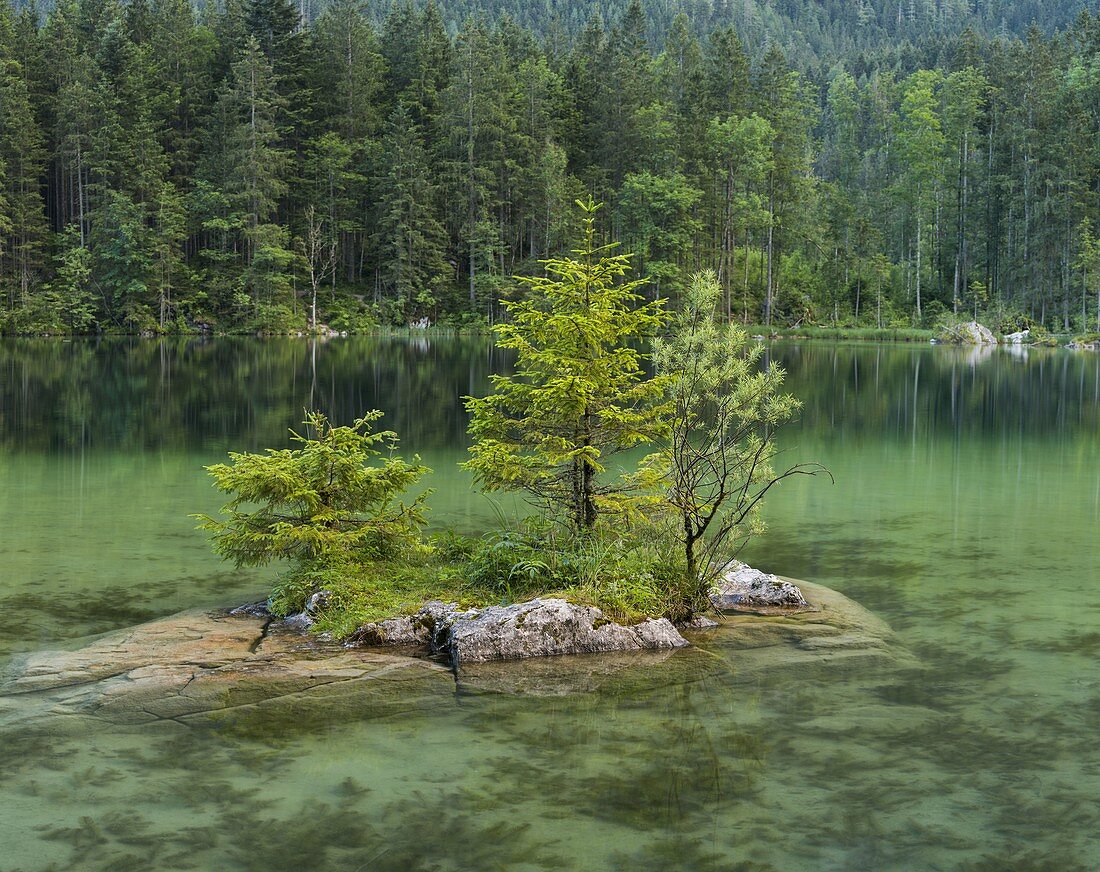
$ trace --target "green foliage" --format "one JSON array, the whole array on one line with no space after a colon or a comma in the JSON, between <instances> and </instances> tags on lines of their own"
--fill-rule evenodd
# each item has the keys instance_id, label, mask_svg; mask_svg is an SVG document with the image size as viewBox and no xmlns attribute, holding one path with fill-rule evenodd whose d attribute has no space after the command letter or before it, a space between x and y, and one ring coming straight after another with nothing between
<instances>
[{"instance_id":1,"label":"green foliage","mask_svg":"<svg viewBox=\"0 0 1100 872\"><path fill-rule=\"evenodd\" d=\"M441 599L467 609L490 604L518 602L540 596L556 596L601 608L610 620L632 623L652 616L680 614L677 604L686 596L683 567L676 558L676 549L653 527L577 532L530 520L522 529L501 531L471 540L449 532L381 558L335 556L279 577L269 600L274 614L284 616L301 611L312 594L322 589L327 593L325 608L313 629L344 637L366 623L415 612L428 600Z\"/></svg>"},{"instance_id":2,"label":"green foliage","mask_svg":"<svg viewBox=\"0 0 1100 872\"><path fill-rule=\"evenodd\" d=\"M413 316L437 312L437 300L441 295L447 268L444 261L445 232L434 210L438 193L431 179L428 154L424 146L422 133L405 106L399 104L390 117L388 130L383 142L383 153L378 182L379 189L384 192L377 206L378 212L376 244L382 260L381 277L388 299L393 301L393 321L401 322Z\"/></svg>"},{"instance_id":3,"label":"green foliage","mask_svg":"<svg viewBox=\"0 0 1100 872\"><path fill-rule=\"evenodd\" d=\"M522 528L487 534L473 544L463 571L470 584L494 597L513 602L536 596L553 595L599 607L610 619L632 623L645 617L680 614L678 604L684 596L685 573L673 540L669 540L665 530L646 523L602 525L592 530L575 530L538 519L528 519Z\"/></svg>"},{"instance_id":4,"label":"green foliage","mask_svg":"<svg viewBox=\"0 0 1100 872\"><path fill-rule=\"evenodd\" d=\"M491 593L482 590L463 579L463 564L422 544L382 559L332 559L280 577L275 584L270 601L272 612L282 617L301 611L312 594L323 589L327 593L325 609L316 617L315 632L330 632L337 638L346 637L366 623L416 612L427 600L442 599L468 607L496 601Z\"/></svg>"},{"instance_id":5,"label":"green foliage","mask_svg":"<svg viewBox=\"0 0 1100 872\"><path fill-rule=\"evenodd\" d=\"M537 534L529 531L506 530L487 534L477 541L469 556L468 576L473 583L511 598L524 587L542 585L544 590L551 589L555 586L555 578L552 566L553 559Z\"/></svg>"},{"instance_id":6,"label":"green foliage","mask_svg":"<svg viewBox=\"0 0 1100 872\"><path fill-rule=\"evenodd\" d=\"M698 230L698 224L693 212L702 193L692 187L681 173L658 175L647 172L627 174L620 192L620 208L627 244L638 261L640 270L650 281L658 293L678 289L681 276L681 262Z\"/></svg>"},{"instance_id":7,"label":"green foliage","mask_svg":"<svg viewBox=\"0 0 1100 872\"><path fill-rule=\"evenodd\" d=\"M411 463L391 454L379 460L383 449L392 453L398 437L390 431L372 432L371 426L382 414L374 410L349 426L333 427L319 411L306 417L307 436L291 433L299 448L277 450L270 449L264 454L230 454L233 463L207 467L218 489L234 496L222 509L223 520L200 515L201 527L212 534L215 551L240 566L262 565L277 559L291 560L295 570L312 570L335 561L366 560L388 557L414 546L425 520L424 493L405 503L399 498L428 471L415 457Z\"/></svg>"},{"instance_id":8,"label":"green foliage","mask_svg":"<svg viewBox=\"0 0 1100 872\"><path fill-rule=\"evenodd\" d=\"M378 321L368 305L359 297L345 291L321 298L319 305L323 313L322 320L334 331L354 333L367 333L378 327Z\"/></svg>"},{"instance_id":9,"label":"green foliage","mask_svg":"<svg viewBox=\"0 0 1100 872\"><path fill-rule=\"evenodd\" d=\"M90 251L81 242L77 228L71 226L66 229L59 244L59 253L55 277L50 289L55 310L71 333L85 333L93 323L95 311L95 298L92 286L92 259Z\"/></svg>"},{"instance_id":10,"label":"green foliage","mask_svg":"<svg viewBox=\"0 0 1100 872\"><path fill-rule=\"evenodd\" d=\"M573 257L544 261L546 275L517 279L530 289L530 299L504 303L512 320L495 326L499 346L517 351L515 376L492 376L494 392L484 398L467 398L472 439L471 458L465 464L486 491L520 490L578 529L592 528L600 514L625 512L629 507L629 485L608 475L608 458L658 437L663 429L661 381L646 377L635 342L655 332L665 319L660 302L644 303L639 294L643 281L623 281L630 268L629 257L611 253L612 246L598 246L595 240L595 203L578 203L584 215L585 237Z\"/></svg>"},{"instance_id":11,"label":"green foliage","mask_svg":"<svg viewBox=\"0 0 1100 872\"><path fill-rule=\"evenodd\" d=\"M324 315L326 290L346 289L384 325L506 320L501 300L517 299L511 276L542 274L540 261L566 248L577 230L571 202L587 195L609 204L596 231L624 245L653 293L676 300L694 271L713 269L723 289L725 317L774 326L906 328L933 324L941 311L1017 312L1061 334L1100 327L1100 273L1096 246L1100 64L1095 63L1096 17L1043 3L1043 19L1066 29L1055 39L1026 29L1037 0L997 4L911 3L902 16L887 3L724 3L680 9L676 4L606 0L596 18L574 1L504 11L499 0L413 4L327 0L309 14L290 0L251 0L202 8L171 2L52 4L41 22L28 12L5 30L0 79L0 330L19 332L299 332ZM322 229L325 270L310 270L294 240L309 239L309 213ZM91 297L71 275L77 247L91 256Z\"/></svg>"},{"instance_id":12,"label":"green foliage","mask_svg":"<svg viewBox=\"0 0 1100 872\"><path fill-rule=\"evenodd\" d=\"M716 573L751 536L764 531L760 502L774 485L789 475L814 472L811 467L795 466L778 475L772 467L775 431L793 416L800 405L791 395L781 393L784 372L773 363L759 367L764 345L750 341L742 329L732 324L720 328L714 320L721 301L721 288L712 272L694 276L683 308L674 318L670 335L655 345L655 363L665 378L671 405L670 436L660 452L647 459L644 472L652 477L664 500L657 508L671 513L670 528L680 538L686 579L696 584L685 600L673 606L682 617L705 607L708 588Z\"/></svg>"}]
</instances>

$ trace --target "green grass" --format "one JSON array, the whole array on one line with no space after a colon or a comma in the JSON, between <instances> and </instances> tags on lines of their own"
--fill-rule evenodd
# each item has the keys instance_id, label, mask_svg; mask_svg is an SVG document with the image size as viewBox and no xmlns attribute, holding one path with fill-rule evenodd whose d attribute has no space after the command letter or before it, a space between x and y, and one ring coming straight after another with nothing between
<instances>
[{"instance_id":1,"label":"green grass","mask_svg":"<svg viewBox=\"0 0 1100 872\"><path fill-rule=\"evenodd\" d=\"M675 547L653 535L622 534L611 531L578 536L542 530L498 532L474 539L450 534L434 537L396 557L359 561L347 560L333 565L290 573L279 579L272 594L272 611L282 616L301 611L312 592L329 591L328 604L313 628L342 639L367 623L414 613L429 599L457 603L463 608L521 602L537 597L557 596L574 603L598 606L609 619L629 625L650 617L682 618L685 578Z\"/></svg>"}]
</instances>

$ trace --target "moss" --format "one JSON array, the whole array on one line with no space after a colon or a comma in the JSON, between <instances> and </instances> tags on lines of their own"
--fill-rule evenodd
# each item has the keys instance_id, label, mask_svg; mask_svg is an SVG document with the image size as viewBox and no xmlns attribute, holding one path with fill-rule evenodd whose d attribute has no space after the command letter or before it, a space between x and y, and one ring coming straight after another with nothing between
<instances>
[{"instance_id":1,"label":"moss","mask_svg":"<svg viewBox=\"0 0 1100 872\"><path fill-rule=\"evenodd\" d=\"M302 610L314 591L328 591L327 604L314 623L314 630L345 638L364 624L414 613L428 600L455 602L462 608L521 602L537 597L553 596L601 609L609 621L632 624L650 617L668 616L678 620L677 604L684 601L684 572L668 554L675 553L650 536L634 536L608 531L580 536L550 535L543 530L492 534L481 538L466 538L452 534L433 538L399 556L310 567L281 577L271 597L272 612L282 617Z\"/></svg>"},{"instance_id":2,"label":"moss","mask_svg":"<svg viewBox=\"0 0 1100 872\"><path fill-rule=\"evenodd\" d=\"M329 591L327 604L314 625L315 631L332 633L336 638L343 638L364 624L415 612L427 601L435 599L458 603L463 609L500 601L496 592L470 582L462 573L463 564L430 553L386 560L342 564L293 574L280 581L273 597L273 611L282 615L300 611L311 593L320 590Z\"/></svg>"}]
</instances>

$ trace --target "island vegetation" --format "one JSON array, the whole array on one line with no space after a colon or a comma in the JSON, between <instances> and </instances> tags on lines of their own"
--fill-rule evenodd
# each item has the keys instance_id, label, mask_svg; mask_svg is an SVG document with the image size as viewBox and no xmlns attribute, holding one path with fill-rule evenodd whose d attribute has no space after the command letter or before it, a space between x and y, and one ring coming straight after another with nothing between
<instances>
[{"instance_id":1,"label":"island vegetation","mask_svg":"<svg viewBox=\"0 0 1100 872\"><path fill-rule=\"evenodd\" d=\"M381 414L373 410L348 426L335 426L317 411L309 414L295 448L231 454L231 463L208 467L219 489L233 496L218 518L200 516L219 554L244 567L288 560L269 602L273 613L283 616L302 611L315 594L324 593L317 628L345 637L368 622L418 610L428 600L449 600L465 606L510 603L550 594L598 607L611 618L632 623L651 616L685 621L710 608L710 589L722 568L751 535L762 531L761 500L774 485L788 476L818 472L818 466L795 465L779 473L773 468L774 434L798 410L797 400L782 391L783 371L773 363L761 366L761 349L734 323L720 328L722 289L712 272L694 276L684 308L673 316L662 300L644 302L639 293L645 281L629 278L631 258L595 241L596 204L581 201L582 238L571 256L546 260L544 277L524 278L538 293L506 305L511 318L495 327L499 343L518 354L514 375L494 375L489 396L467 398L472 443L466 467L484 491L519 491L532 508L531 516L475 539L444 530L425 535L428 490L407 496L430 470L396 454L397 434L373 429ZM646 374L639 345L654 338L655 374Z\"/></svg>"},{"instance_id":2,"label":"island vegetation","mask_svg":"<svg viewBox=\"0 0 1100 872\"><path fill-rule=\"evenodd\" d=\"M565 247L579 229L570 203L589 194L609 205L597 220L597 236L633 251L648 297L682 301L698 271L714 271L726 319L804 334L846 328L871 337L927 338L946 321L971 317L1004 334L1034 326L1069 335L1100 329L1100 165L1097 142L1100 22L1077 3L832 2L660 4L628 0L587 3L436 2L243 0L201 5L182 0L59 0L0 8L0 331L6 334L355 331L390 325L490 326L536 289L542 261Z\"/></svg>"}]
</instances>

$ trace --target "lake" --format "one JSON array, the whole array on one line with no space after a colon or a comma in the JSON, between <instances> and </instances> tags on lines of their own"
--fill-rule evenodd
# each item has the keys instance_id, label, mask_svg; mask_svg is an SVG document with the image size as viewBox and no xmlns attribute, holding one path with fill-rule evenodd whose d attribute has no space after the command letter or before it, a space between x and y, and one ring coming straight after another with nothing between
<instances>
[{"instance_id":1,"label":"lake","mask_svg":"<svg viewBox=\"0 0 1100 872\"><path fill-rule=\"evenodd\" d=\"M778 342L769 348L805 408L781 439L787 458L826 464L836 480L795 478L778 487L766 510L770 531L745 556L760 568L833 586L886 619L917 664L739 673L736 656L711 646L722 667L697 678L657 682L631 675L592 693L547 697L460 692L445 708L356 713L316 711L233 722L69 729L61 716L23 720L0 698L0 870L84 869L600 870L1100 869L1100 750L1100 355L1062 351ZM457 467L466 447L462 395L486 391L489 374L507 369L509 359L483 339L422 339L1 341L0 362L0 661L187 608L230 605L261 596L274 571L236 571L215 559L189 513L215 510L221 501L202 469L231 451L281 447L306 407L318 407L341 423L372 407L431 468L433 520L478 533L520 510L514 499L489 503Z\"/></svg>"}]
</instances>

